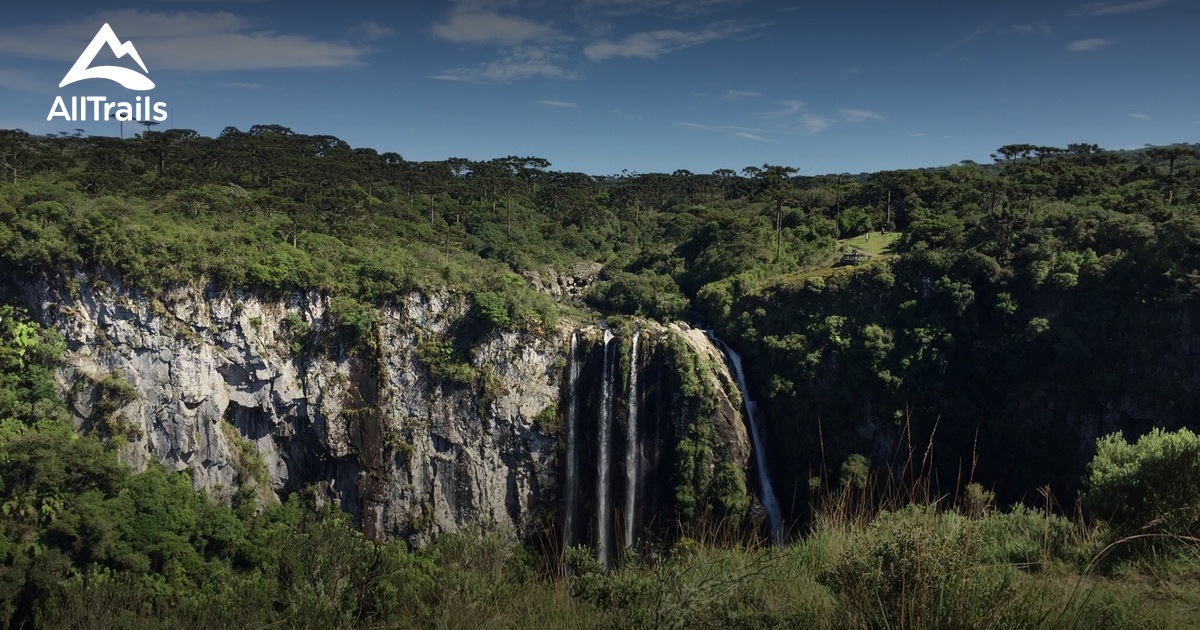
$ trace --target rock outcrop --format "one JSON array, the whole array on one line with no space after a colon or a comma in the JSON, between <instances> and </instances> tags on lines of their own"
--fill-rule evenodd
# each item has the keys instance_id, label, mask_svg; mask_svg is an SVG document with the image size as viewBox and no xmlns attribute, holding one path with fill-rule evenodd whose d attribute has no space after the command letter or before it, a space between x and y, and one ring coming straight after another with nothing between
<instances>
[{"instance_id":1,"label":"rock outcrop","mask_svg":"<svg viewBox=\"0 0 1200 630\"><path fill-rule=\"evenodd\" d=\"M275 299L207 287L175 289L153 299L127 290L116 281L100 282L80 276L62 286L46 281L20 283L25 301L38 319L65 335L67 350L60 381L81 430L99 430L124 440L124 458L137 469L157 461L171 470L188 471L196 486L225 501L270 501L293 492L308 492L357 516L365 533L375 537L403 537L417 544L473 523L486 523L525 538L553 525L561 509L563 459L560 438L567 350L573 326L539 332L471 331L470 302L464 295L413 293L374 312L375 324L367 334L331 324L331 299L318 293L294 293ZM648 338L682 335L707 367L716 397L701 418L716 428L718 456L746 471L750 447L735 395L726 395L732 381L704 336L647 322ZM700 415L681 416L675 382L662 377L662 366L644 376L644 392L656 392L655 405L671 428L657 457L673 458L675 442ZM465 332L474 336L466 349L452 341ZM668 465L654 474L669 476L655 483L670 484ZM648 349L646 366L658 360ZM664 491L659 508L670 502Z\"/></svg>"}]
</instances>

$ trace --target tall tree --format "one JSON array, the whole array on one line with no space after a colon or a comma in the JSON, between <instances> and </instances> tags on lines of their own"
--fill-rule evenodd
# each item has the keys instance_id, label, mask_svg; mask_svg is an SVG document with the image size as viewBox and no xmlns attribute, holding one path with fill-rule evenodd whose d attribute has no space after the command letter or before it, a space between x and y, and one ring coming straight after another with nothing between
<instances>
[{"instance_id":1,"label":"tall tree","mask_svg":"<svg viewBox=\"0 0 1200 630\"><path fill-rule=\"evenodd\" d=\"M775 259L778 263L781 256L783 209L785 202L792 201L795 191L790 178L799 170L793 167L764 164L762 168L748 167L743 171L757 177L759 184L759 192L766 200L774 206L776 246Z\"/></svg>"}]
</instances>

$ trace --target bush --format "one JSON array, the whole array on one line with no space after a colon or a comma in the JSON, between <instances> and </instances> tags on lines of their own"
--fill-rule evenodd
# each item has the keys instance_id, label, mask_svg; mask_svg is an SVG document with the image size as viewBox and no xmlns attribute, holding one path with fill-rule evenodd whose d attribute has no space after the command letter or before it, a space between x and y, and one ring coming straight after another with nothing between
<instances>
[{"instance_id":1,"label":"bush","mask_svg":"<svg viewBox=\"0 0 1200 630\"><path fill-rule=\"evenodd\" d=\"M1200 437L1185 428L1173 433L1155 428L1131 445L1120 432L1099 438L1096 454L1089 465L1085 481L1087 489L1082 496L1083 503L1096 517L1109 523L1116 534L1127 534L1146 529L1177 535L1200 535Z\"/></svg>"},{"instance_id":2,"label":"bush","mask_svg":"<svg viewBox=\"0 0 1200 630\"><path fill-rule=\"evenodd\" d=\"M617 272L608 280L596 284L586 295L587 302L595 307L628 314L637 315L663 320L681 319L691 305L674 280L669 275L659 275L651 271L636 275L625 272Z\"/></svg>"},{"instance_id":3,"label":"bush","mask_svg":"<svg viewBox=\"0 0 1200 630\"><path fill-rule=\"evenodd\" d=\"M978 521L978 526L983 538L982 553L988 561L1007 564L1017 564L1030 567L1039 565L1049 560L1068 560L1077 528L1066 518L1018 504L1008 512L992 514Z\"/></svg>"},{"instance_id":4,"label":"bush","mask_svg":"<svg viewBox=\"0 0 1200 630\"><path fill-rule=\"evenodd\" d=\"M484 322L492 327L502 329L507 327L511 321L507 302L503 295L489 291L480 291L475 293L474 298L475 306L480 316Z\"/></svg>"},{"instance_id":5,"label":"bush","mask_svg":"<svg viewBox=\"0 0 1200 630\"><path fill-rule=\"evenodd\" d=\"M1091 593L1077 587L1061 592L1035 584L1010 564L993 563L985 521L974 521L952 512L937 512L935 507L911 505L894 513L884 512L868 526L853 532L846 549L818 577L839 599L837 627L893 628L1092 627L1134 627L1128 604L1092 597ZM1032 511L1016 512L1013 520L1055 526L1059 523L1053 518L1042 519ZM1019 529L1002 518L995 534L1001 538Z\"/></svg>"},{"instance_id":6,"label":"bush","mask_svg":"<svg viewBox=\"0 0 1200 630\"><path fill-rule=\"evenodd\" d=\"M352 332L355 340L361 341L365 339L367 335L373 331L377 322L377 313L376 309L353 298L345 296L337 296L331 299L328 314L330 321L334 326L346 328Z\"/></svg>"}]
</instances>

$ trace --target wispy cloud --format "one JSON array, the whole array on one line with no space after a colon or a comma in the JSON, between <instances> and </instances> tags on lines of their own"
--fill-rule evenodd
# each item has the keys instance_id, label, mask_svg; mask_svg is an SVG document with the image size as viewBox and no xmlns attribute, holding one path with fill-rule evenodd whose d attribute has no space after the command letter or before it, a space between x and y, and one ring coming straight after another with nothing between
<instances>
[{"instance_id":1,"label":"wispy cloud","mask_svg":"<svg viewBox=\"0 0 1200 630\"><path fill-rule=\"evenodd\" d=\"M735 136L756 141L770 143L777 143L781 141L777 139L766 138L756 134L748 132L735 132Z\"/></svg>"},{"instance_id":2,"label":"wispy cloud","mask_svg":"<svg viewBox=\"0 0 1200 630\"><path fill-rule=\"evenodd\" d=\"M441 80L487 82L507 82L532 78L576 79L585 59L594 62L626 58L656 59L672 52L720 40L747 36L769 24L744 20L698 21L694 18L748 0L580 0L561 7L543 0L450 0L450 9L428 28L434 38L446 42L492 48L490 59L486 57L479 63L446 69L432 77ZM683 26L636 32L622 31L624 25L640 23L609 19L631 14L650 14L673 20ZM724 98L750 98L751 92L731 90Z\"/></svg>"},{"instance_id":3,"label":"wispy cloud","mask_svg":"<svg viewBox=\"0 0 1200 630\"><path fill-rule=\"evenodd\" d=\"M445 70L431 77L438 80L488 83L503 83L531 79L574 79L577 75L569 66L565 46L572 38L558 30L550 23L502 13L521 8L521 3L514 0L454 0L454 7L443 21L433 24L430 31L435 38L452 43L493 47L494 58L472 66L462 66Z\"/></svg>"},{"instance_id":4,"label":"wispy cloud","mask_svg":"<svg viewBox=\"0 0 1200 630\"><path fill-rule=\"evenodd\" d=\"M963 36L960 40L934 53L935 57L944 55L968 44L980 38L992 30L993 24L989 23L981 26Z\"/></svg>"},{"instance_id":5,"label":"wispy cloud","mask_svg":"<svg viewBox=\"0 0 1200 630\"><path fill-rule=\"evenodd\" d=\"M243 89L254 90L263 88L262 84L254 82L228 82L220 84L224 87L234 89Z\"/></svg>"},{"instance_id":6,"label":"wispy cloud","mask_svg":"<svg viewBox=\"0 0 1200 630\"><path fill-rule=\"evenodd\" d=\"M133 40L151 72L160 69L206 71L264 69L341 67L357 63L370 51L366 48L333 41L318 40L304 35L286 34L259 29L255 22L227 12L156 12L132 10L102 12L84 20L61 24L0 29L0 53L23 57L72 62L95 33L97 23L109 22L122 41Z\"/></svg>"},{"instance_id":7,"label":"wispy cloud","mask_svg":"<svg viewBox=\"0 0 1200 630\"><path fill-rule=\"evenodd\" d=\"M1049 35L1053 32L1051 26L1043 22L1031 24L1014 24L997 32L1002 35L1032 36L1039 35Z\"/></svg>"},{"instance_id":8,"label":"wispy cloud","mask_svg":"<svg viewBox=\"0 0 1200 630\"><path fill-rule=\"evenodd\" d=\"M678 123L683 128L727 134L739 138L761 142L775 143L782 142L781 138L789 136L809 136L821 133L838 122L838 119L809 111L804 101L793 99L773 101L778 107L772 110L760 112L752 115L758 120L757 126L731 125L715 125L686 122ZM846 121L882 120L884 117L870 110L860 109L844 109L839 111Z\"/></svg>"},{"instance_id":9,"label":"wispy cloud","mask_svg":"<svg viewBox=\"0 0 1200 630\"><path fill-rule=\"evenodd\" d=\"M539 100L538 103L542 105L561 108L565 108L578 109L579 105L573 102L559 100Z\"/></svg>"},{"instance_id":10,"label":"wispy cloud","mask_svg":"<svg viewBox=\"0 0 1200 630\"><path fill-rule=\"evenodd\" d=\"M1122 3L1106 2L1090 3L1079 8L1075 13L1076 15L1097 16L1117 15L1148 10L1169 4L1174 0L1138 0L1138 1Z\"/></svg>"},{"instance_id":11,"label":"wispy cloud","mask_svg":"<svg viewBox=\"0 0 1200 630\"><path fill-rule=\"evenodd\" d=\"M926 134L922 132L916 132L918 133L913 133L909 134L911 138L912 137L922 137L926 136Z\"/></svg>"},{"instance_id":12,"label":"wispy cloud","mask_svg":"<svg viewBox=\"0 0 1200 630\"><path fill-rule=\"evenodd\" d=\"M791 99L775 101L780 107L774 110L761 113L759 117L769 122L773 128L783 133L805 135L811 135L819 133L833 125L837 121L830 117L807 111L807 107L804 101ZM875 114L866 110L845 110L860 113Z\"/></svg>"},{"instance_id":13,"label":"wispy cloud","mask_svg":"<svg viewBox=\"0 0 1200 630\"><path fill-rule=\"evenodd\" d=\"M725 100L735 100L753 98L757 98L761 96L760 92L753 91L737 90L729 89L720 97Z\"/></svg>"},{"instance_id":14,"label":"wispy cloud","mask_svg":"<svg viewBox=\"0 0 1200 630\"><path fill-rule=\"evenodd\" d=\"M680 122L679 126L687 129L728 134L732 136L761 142L776 143L781 141L767 136L773 132L769 130L750 127L731 125L709 125L691 122Z\"/></svg>"},{"instance_id":15,"label":"wispy cloud","mask_svg":"<svg viewBox=\"0 0 1200 630\"><path fill-rule=\"evenodd\" d=\"M576 7L580 12L592 13L607 17L620 17L637 14L658 14L673 17L691 17L707 14L726 6L740 4L746 0L581 0Z\"/></svg>"},{"instance_id":16,"label":"wispy cloud","mask_svg":"<svg viewBox=\"0 0 1200 630\"><path fill-rule=\"evenodd\" d=\"M1073 52L1084 52L1093 51L1108 45L1112 42L1106 39L1094 38L1076 40L1067 46L1066 50Z\"/></svg>"},{"instance_id":17,"label":"wispy cloud","mask_svg":"<svg viewBox=\"0 0 1200 630\"><path fill-rule=\"evenodd\" d=\"M741 22L722 22L711 24L702 29L689 31L677 30L661 30L636 33L619 40L602 40L586 45L583 54L592 61L597 62L615 58L636 58L655 59L667 53L732 37L764 25Z\"/></svg>"},{"instance_id":18,"label":"wispy cloud","mask_svg":"<svg viewBox=\"0 0 1200 630\"><path fill-rule=\"evenodd\" d=\"M838 111L844 116L846 122L860 122L868 120L884 120L885 117L871 110L863 109L839 109Z\"/></svg>"},{"instance_id":19,"label":"wispy cloud","mask_svg":"<svg viewBox=\"0 0 1200 630\"><path fill-rule=\"evenodd\" d=\"M690 129L709 131L715 131L735 133L738 132L761 133L768 133L766 130L757 128L732 125L709 125L692 122L680 122L679 126Z\"/></svg>"},{"instance_id":20,"label":"wispy cloud","mask_svg":"<svg viewBox=\"0 0 1200 630\"><path fill-rule=\"evenodd\" d=\"M532 41L543 41L557 36L557 32L549 25L536 22L520 17L504 16L491 12L459 8L452 12L447 21L432 26L432 33L438 38L455 43L516 45Z\"/></svg>"},{"instance_id":21,"label":"wispy cloud","mask_svg":"<svg viewBox=\"0 0 1200 630\"><path fill-rule=\"evenodd\" d=\"M395 34L394 29L371 21L366 21L356 25L350 29L350 34L354 37L362 41L371 42L390 37Z\"/></svg>"},{"instance_id":22,"label":"wispy cloud","mask_svg":"<svg viewBox=\"0 0 1200 630\"><path fill-rule=\"evenodd\" d=\"M823 131L835 123L833 119L827 117L814 114L806 114L802 115L798 124L798 129L802 132L808 134L817 134Z\"/></svg>"},{"instance_id":23,"label":"wispy cloud","mask_svg":"<svg viewBox=\"0 0 1200 630\"><path fill-rule=\"evenodd\" d=\"M1128 115L1132 118L1139 120L1146 121L1151 120L1151 117L1148 115L1140 113L1132 113Z\"/></svg>"},{"instance_id":24,"label":"wispy cloud","mask_svg":"<svg viewBox=\"0 0 1200 630\"><path fill-rule=\"evenodd\" d=\"M800 112L805 108L805 102L798 100L783 100L775 102L781 106L781 109L764 113L763 116L770 118L783 118L791 116Z\"/></svg>"},{"instance_id":25,"label":"wispy cloud","mask_svg":"<svg viewBox=\"0 0 1200 630\"><path fill-rule=\"evenodd\" d=\"M488 82L503 83L527 79L576 79L576 73L565 66L566 56L547 47L520 47L503 55L500 59L470 67L452 68L432 77L439 80L473 82Z\"/></svg>"}]
</instances>

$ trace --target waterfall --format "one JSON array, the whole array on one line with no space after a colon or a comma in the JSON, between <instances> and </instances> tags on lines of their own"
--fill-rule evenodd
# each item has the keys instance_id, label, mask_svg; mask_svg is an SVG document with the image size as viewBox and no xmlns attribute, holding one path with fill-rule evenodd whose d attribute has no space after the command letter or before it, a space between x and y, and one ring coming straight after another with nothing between
<instances>
[{"instance_id":1,"label":"waterfall","mask_svg":"<svg viewBox=\"0 0 1200 630\"><path fill-rule=\"evenodd\" d=\"M574 331L571 336L568 360L567 391L568 402L565 421L566 458L565 485L565 494L566 500L564 526L564 549L574 545L574 520L578 510L578 501L577 492L579 469L579 459L577 439L578 431L578 397L577 392L580 364L578 357L578 331Z\"/></svg>"},{"instance_id":2,"label":"waterfall","mask_svg":"<svg viewBox=\"0 0 1200 630\"><path fill-rule=\"evenodd\" d=\"M625 463L626 470L625 533L624 541L626 546L632 546L634 542L635 520L638 468L638 348L640 330L635 330L631 344L628 401L627 439Z\"/></svg>"},{"instance_id":3,"label":"waterfall","mask_svg":"<svg viewBox=\"0 0 1200 630\"><path fill-rule=\"evenodd\" d=\"M783 543L782 519L779 505L770 481L764 446L762 421L758 413L757 405L750 395L745 381L741 356L710 332L706 332L710 339L728 356L743 399L753 443L756 468L761 495L760 499L768 520L773 541L777 544Z\"/></svg>"},{"instance_id":4,"label":"waterfall","mask_svg":"<svg viewBox=\"0 0 1200 630\"><path fill-rule=\"evenodd\" d=\"M609 347L614 337L610 330L604 330L603 345L602 379L598 434L598 466L596 508L597 528L597 547L600 564L609 566L609 551L611 508L609 496L610 457L613 390L612 373L609 357Z\"/></svg>"}]
</instances>

